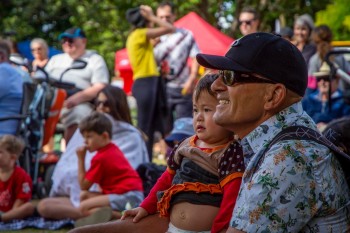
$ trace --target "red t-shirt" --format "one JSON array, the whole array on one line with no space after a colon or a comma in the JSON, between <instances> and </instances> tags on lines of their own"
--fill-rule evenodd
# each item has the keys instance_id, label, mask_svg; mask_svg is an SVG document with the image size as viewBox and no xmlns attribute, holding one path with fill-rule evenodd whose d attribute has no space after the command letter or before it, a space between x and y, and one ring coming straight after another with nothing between
<instances>
[{"instance_id":1,"label":"red t-shirt","mask_svg":"<svg viewBox=\"0 0 350 233\"><path fill-rule=\"evenodd\" d=\"M138 174L131 166L121 150L117 146L112 143L110 143L102 148L98 150L98 151L91 161L91 165L90 169L86 172L85 179L93 183L97 183L101 188L103 194L122 194L131 191L143 191L142 182Z\"/></svg>"},{"instance_id":2,"label":"red t-shirt","mask_svg":"<svg viewBox=\"0 0 350 233\"><path fill-rule=\"evenodd\" d=\"M21 199L27 202L31 199L32 195L32 181L30 177L21 167L15 166L13 173L8 180L4 182L0 180L0 211L6 212L12 209L14 203L17 199Z\"/></svg>"}]
</instances>

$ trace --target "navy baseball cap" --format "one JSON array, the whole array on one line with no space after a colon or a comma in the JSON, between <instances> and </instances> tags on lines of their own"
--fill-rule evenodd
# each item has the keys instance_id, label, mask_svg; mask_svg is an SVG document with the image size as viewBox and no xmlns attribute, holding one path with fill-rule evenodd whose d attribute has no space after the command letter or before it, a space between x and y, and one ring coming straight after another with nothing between
<instances>
[{"instance_id":1,"label":"navy baseball cap","mask_svg":"<svg viewBox=\"0 0 350 233\"><path fill-rule=\"evenodd\" d=\"M61 40L63 38L73 38L71 39L78 38L86 38L86 36L83 30L79 28L74 27L74 28L67 29L64 33L62 33L58 36L58 40Z\"/></svg>"},{"instance_id":2,"label":"navy baseball cap","mask_svg":"<svg viewBox=\"0 0 350 233\"><path fill-rule=\"evenodd\" d=\"M288 41L275 34L259 32L260 33L252 33L234 41L225 56L220 56L204 54L197 54L196 58L199 64L205 67L218 70L229 70L248 73L257 73L275 82L284 84L287 88L301 96L304 95L307 85L308 80L307 65L301 53L298 48Z\"/></svg>"}]
</instances>

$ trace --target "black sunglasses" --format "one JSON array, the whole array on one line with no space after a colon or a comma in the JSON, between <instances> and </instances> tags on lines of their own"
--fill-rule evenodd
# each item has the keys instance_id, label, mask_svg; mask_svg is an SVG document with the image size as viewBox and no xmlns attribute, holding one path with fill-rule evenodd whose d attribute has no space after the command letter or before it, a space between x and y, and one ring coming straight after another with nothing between
<instances>
[{"instance_id":1,"label":"black sunglasses","mask_svg":"<svg viewBox=\"0 0 350 233\"><path fill-rule=\"evenodd\" d=\"M322 80L326 82L330 82L330 80L329 76L323 76L321 77L317 77L317 82L320 82Z\"/></svg>"},{"instance_id":2,"label":"black sunglasses","mask_svg":"<svg viewBox=\"0 0 350 233\"><path fill-rule=\"evenodd\" d=\"M246 24L247 25L251 25L252 23L255 19L250 19L252 20L246 20L238 21L239 25Z\"/></svg>"},{"instance_id":3,"label":"black sunglasses","mask_svg":"<svg viewBox=\"0 0 350 233\"><path fill-rule=\"evenodd\" d=\"M274 81L260 78L255 76L251 74L238 72L227 70L221 70L220 69L219 74L223 79L224 84L228 86L231 86L237 83L266 83L277 84Z\"/></svg>"},{"instance_id":4,"label":"black sunglasses","mask_svg":"<svg viewBox=\"0 0 350 233\"><path fill-rule=\"evenodd\" d=\"M61 40L61 44L63 44L67 42L70 44L74 43L74 39L72 38L64 38Z\"/></svg>"},{"instance_id":5,"label":"black sunglasses","mask_svg":"<svg viewBox=\"0 0 350 233\"><path fill-rule=\"evenodd\" d=\"M95 102L95 106L98 107L102 104L104 107L109 107L109 103L108 100L103 101L97 100Z\"/></svg>"}]
</instances>

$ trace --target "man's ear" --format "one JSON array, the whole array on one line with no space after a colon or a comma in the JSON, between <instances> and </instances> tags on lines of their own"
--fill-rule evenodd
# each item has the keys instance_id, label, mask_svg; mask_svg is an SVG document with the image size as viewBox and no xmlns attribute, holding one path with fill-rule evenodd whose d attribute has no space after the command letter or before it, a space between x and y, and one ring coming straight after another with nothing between
<instances>
[{"instance_id":1,"label":"man's ear","mask_svg":"<svg viewBox=\"0 0 350 233\"><path fill-rule=\"evenodd\" d=\"M284 102L284 101L286 97L287 91L286 87L282 84L278 83L279 84L273 84L269 85L266 89L265 102L264 106L265 110L272 110L278 108L285 103Z\"/></svg>"}]
</instances>

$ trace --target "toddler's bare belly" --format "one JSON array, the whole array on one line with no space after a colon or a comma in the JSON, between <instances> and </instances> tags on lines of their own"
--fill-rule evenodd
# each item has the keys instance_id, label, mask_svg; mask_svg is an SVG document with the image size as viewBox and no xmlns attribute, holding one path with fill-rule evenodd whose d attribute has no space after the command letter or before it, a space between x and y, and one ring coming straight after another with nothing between
<instances>
[{"instance_id":1,"label":"toddler's bare belly","mask_svg":"<svg viewBox=\"0 0 350 233\"><path fill-rule=\"evenodd\" d=\"M170 220L172 224L178 228L185 230L192 231L209 231L216 216L220 208L214 206L206 205L197 205L186 202L176 203L171 209L170 214Z\"/></svg>"}]
</instances>

